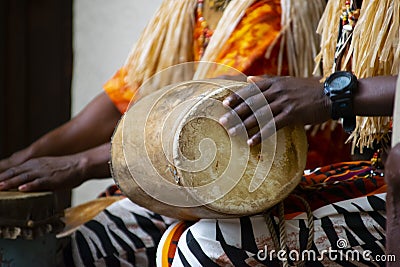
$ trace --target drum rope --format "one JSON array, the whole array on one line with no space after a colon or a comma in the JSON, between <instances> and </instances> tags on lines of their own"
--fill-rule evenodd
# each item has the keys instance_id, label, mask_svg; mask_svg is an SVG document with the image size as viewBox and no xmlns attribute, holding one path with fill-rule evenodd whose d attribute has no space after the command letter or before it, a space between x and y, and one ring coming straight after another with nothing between
<instances>
[{"instance_id":1,"label":"drum rope","mask_svg":"<svg viewBox=\"0 0 400 267\"><path fill-rule=\"evenodd\" d=\"M271 235L275 248L279 248L281 250L287 251L288 247L287 246L287 237L285 221L284 214L284 205L283 201L273 207L278 208L279 229L277 234L272 218L271 220L271 213L273 209L268 210L264 215L265 220L269 231ZM307 217L308 231L308 235L306 249L307 251L311 250L313 244L314 236L314 220L310 205L308 203L305 199L298 195L292 194L292 196L300 200L304 206ZM301 259L296 265L301 267L305 265L305 259ZM289 263L287 260L282 262L282 267L289 267ZM277 238L279 233L279 239Z\"/></svg>"},{"instance_id":2,"label":"drum rope","mask_svg":"<svg viewBox=\"0 0 400 267\"><path fill-rule=\"evenodd\" d=\"M311 210L311 208L307 201L302 197L298 195L294 194L291 195L293 196L300 200L303 204L306 210L308 227L308 237L306 249L307 251L311 250L313 244L314 236L314 221L313 214ZM305 260L304 259L297 265L301 267L305 265Z\"/></svg>"},{"instance_id":3,"label":"drum rope","mask_svg":"<svg viewBox=\"0 0 400 267\"><path fill-rule=\"evenodd\" d=\"M267 226L267 227L271 235L274 245L275 248L278 248L279 246L279 240L278 240L276 232L273 221L271 218L272 215L271 214L272 209L269 209L265 214L264 212L264 216Z\"/></svg>"},{"instance_id":4,"label":"drum rope","mask_svg":"<svg viewBox=\"0 0 400 267\"><path fill-rule=\"evenodd\" d=\"M287 238L286 228L286 224L284 216L284 202L282 201L278 204L279 216L279 241L280 247L279 247L281 251L287 251L287 241L286 236ZM288 261L287 259L282 262L283 267L288 267L289 265Z\"/></svg>"}]
</instances>

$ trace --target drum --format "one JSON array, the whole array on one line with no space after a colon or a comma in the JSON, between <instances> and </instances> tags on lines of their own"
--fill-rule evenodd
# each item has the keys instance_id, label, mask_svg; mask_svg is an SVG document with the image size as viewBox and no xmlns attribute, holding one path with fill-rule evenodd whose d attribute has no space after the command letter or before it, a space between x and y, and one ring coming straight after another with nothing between
<instances>
[{"instance_id":1,"label":"drum","mask_svg":"<svg viewBox=\"0 0 400 267\"><path fill-rule=\"evenodd\" d=\"M25 193L14 191L0 191L0 266L58 266L58 259L63 259L57 256L58 250L58 244L55 234L64 226L61 220L62 212L57 212L56 207L56 198L52 192Z\"/></svg>"},{"instance_id":2,"label":"drum","mask_svg":"<svg viewBox=\"0 0 400 267\"><path fill-rule=\"evenodd\" d=\"M112 139L112 155L111 168L114 179L126 196L136 203L157 213L171 217L187 220L195 220L201 218L225 218L256 214L267 210L285 198L299 184L305 165L307 150L307 143L304 129L301 125L287 127L272 135L260 145L251 148L246 144L247 136L244 128L235 136L229 135L227 131L217 120L228 110L222 104L222 100L231 93L249 84L235 81L210 79L206 80L184 82L165 87L145 97L133 105L120 120Z\"/></svg>"}]
</instances>

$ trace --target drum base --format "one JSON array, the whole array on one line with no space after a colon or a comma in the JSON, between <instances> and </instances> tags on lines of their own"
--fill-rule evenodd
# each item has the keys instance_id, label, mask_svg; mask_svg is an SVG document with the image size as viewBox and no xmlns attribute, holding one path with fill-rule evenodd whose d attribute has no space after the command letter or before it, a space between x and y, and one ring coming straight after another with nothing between
<instances>
[{"instance_id":1,"label":"drum base","mask_svg":"<svg viewBox=\"0 0 400 267\"><path fill-rule=\"evenodd\" d=\"M56 234L46 234L46 235L30 240L20 238L14 239L0 239L0 267L24 267L28 266L33 267L47 267L64 266L62 251L66 244L65 240L56 239Z\"/></svg>"}]
</instances>

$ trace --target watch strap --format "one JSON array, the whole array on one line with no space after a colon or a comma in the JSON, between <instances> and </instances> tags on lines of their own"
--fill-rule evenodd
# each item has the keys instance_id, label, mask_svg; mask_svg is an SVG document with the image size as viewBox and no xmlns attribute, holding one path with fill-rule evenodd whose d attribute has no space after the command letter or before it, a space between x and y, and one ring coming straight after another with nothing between
<instances>
[{"instance_id":1,"label":"watch strap","mask_svg":"<svg viewBox=\"0 0 400 267\"><path fill-rule=\"evenodd\" d=\"M353 91L357 89L357 79L352 73L348 72L341 71L333 73L330 77L328 77L324 85L324 89L326 94L330 97L332 105L331 111L331 115L332 119L337 120L341 118L343 119L343 127L346 132L350 132L354 130L356 125L356 117L353 111ZM340 75L351 76L351 82L349 86L341 93L334 93L330 90L329 81Z\"/></svg>"},{"instance_id":2,"label":"watch strap","mask_svg":"<svg viewBox=\"0 0 400 267\"><path fill-rule=\"evenodd\" d=\"M354 116L347 117L343 117L343 122L342 120L343 128L344 130L349 133L353 131L354 131L356 124L356 116L352 115Z\"/></svg>"}]
</instances>

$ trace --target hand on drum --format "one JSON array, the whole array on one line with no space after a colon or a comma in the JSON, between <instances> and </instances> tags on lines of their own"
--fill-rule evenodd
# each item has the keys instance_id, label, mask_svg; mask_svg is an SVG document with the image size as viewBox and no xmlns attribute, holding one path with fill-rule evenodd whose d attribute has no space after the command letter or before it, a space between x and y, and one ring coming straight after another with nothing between
<instances>
[{"instance_id":1,"label":"hand on drum","mask_svg":"<svg viewBox=\"0 0 400 267\"><path fill-rule=\"evenodd\" d=\"M255 128L259 128L256 132L250 136L247 143L251 146L261 143L261 136L268 137L274 134L275 129L278 130L288 125L301 123L302 125L322 123L330 118L330 98L324 95L323 85L318 78L271 77L265 76L259 76L255 77L249 77L248 80L251 84L236 92L227 97L222 103L233 110L223 115L220 119L220 123L226 127L231 135L234 135L240 125L232 123L233 119L237 114L243 123L248 133ZM260 124L258 119L268 117L271 111L273 119Z\"/></svg>"},{"instance_id":2,"label":"hand on drum","mask_svg":"<svg viewBox=\"0 0 400 267\"><path fill-rule=\"evenodd\" d=\"M22 150L15 153L8 158L1 160L0 161L0 174L10 168L21 164L27 160L31 158L31 156L30 149L28 148L23 150Z\"/></svg>"},{"instance_id":3,"label":"hand on drum","mask_svg":"<svg viewBox=\"0 0 400 267\"><path fill-rule=\"evenodd\" d=\"M18 188L21 191L34 191L53 190L63 188L72 188L79 185L83 182L83 174L80 167L80 159L73 155L72 156L54 157L45 157L30 159L20 164L10 166L12 158L4 160L0 162L0 191L5 190Z\"/></svg>"}]
</instances>

